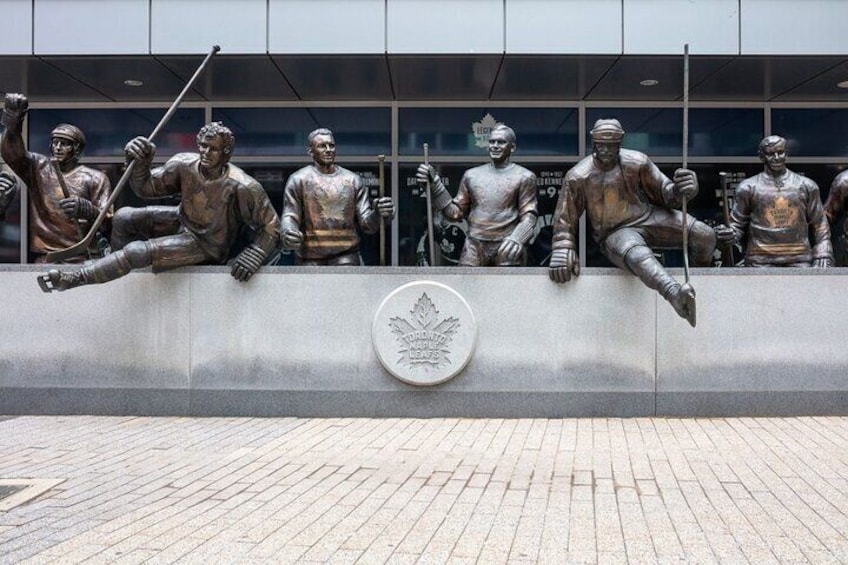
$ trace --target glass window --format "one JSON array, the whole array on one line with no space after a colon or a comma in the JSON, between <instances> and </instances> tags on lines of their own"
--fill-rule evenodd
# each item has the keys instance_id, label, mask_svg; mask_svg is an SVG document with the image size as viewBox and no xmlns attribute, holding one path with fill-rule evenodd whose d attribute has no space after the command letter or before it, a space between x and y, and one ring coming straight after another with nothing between
<instances>
[{"instance_id":1,"label":"glass window","mask_svg":"<svg viewBox=\"0 0 848 565\"><path fill-rule=\"evenodd\" d=\"M603 118L615 118L619 120L626 133L622 143L623 147L643 152L651 156L675 156L682 155L682 109L678 108L586 108L586 141L587 151L591 151L591 140L589 134L596 120Z\"/></svg>"},{"instance_id":2,"label":"glass window","mask_svg":"<svg viewBox=\"0 0 848 565\"><path fill-rule=\"evenodd\" d=\"M86 136L86 147L83 156L123 156L126 143L135 136L149 136L167 110L158 109L62 109L56 110L38 109L29 111L29 150L38 153L49 154L50 133L58 123L70 123L80 128ZM157 157L170 156L178 152L196 151L196 134L204 124L204 111L199 108L184 108L177 111L164 129L154 141L157 147Z\"/></svg>"},{"instance_id":3,"label":"glass window","mask_svg":"<svg viewBox=\"0 0 848 565\"><path fill-rule=\"evenodd\" d=\"M306 161L306 138L311 131L321 127L333 130L339 156L389 154L391 150L391 113L389 108L356 107L352 108L214 108L212 114L214 121L221 121L234 132L236 139L234 156L303 156Z\"/></svg>"},{"instance_id":4,"label":"glass window","mask_svg":"<svg viewBox=\"0 0 848 565\"><path fill-rule=\"evenodd\" d=\"M578 155L578 108L401 108L399 112L399 154L404 155L421 155L423 142L429 143L431 155L485 156L489 130L498 122L506 123L516 131L518 151L520 155Z\"/></svg>"},{"instance_id":5,"label":"glass window","mask_svg":"<svg viewBox=\"0 0 848 565\"><path fill-rule=\"evenodd\" d=\"M704 108L695 108L689 110L689 156L750 156L755 153L764 130L762 109ZM588 108L586 112L586 129L590 131L597 118L616 118L621 122L626 134L623 143L624 147L640 151L652 156L682 156L683 114L681 108ZM586 135L587 147L592 147L588 131Z\"/></svg>"},{"instance_id":6,"label":"glass window","mask_svg":"<svg viewBox=\"0 0 848 565\"><path fill-rule=\"evenodd\" d=\"M848 156L848 137L845 133L848 128L848 109L772 109L772 132L787 139L789 156L828 156Z\"/></svg>"},{"instance_id":7,"label":"glass window","mask_svg":"<svg viewBox=\"0 0 848 565\"><path fill-rule=\"evenodd\" d=\"M698 108L689 110L689 156L748 156L755 155L764 130L763 110L759 108L742 109L724 108Z\"/></svg>"},{"instance_id":8,"label":"glass window","mask_svg":"<svg viewBox=\"0 0 848 565\"><path fill-rule=\"evenodd\" d=\"M417 185L415 174L417 166L405 165L399 169L400 184L398 208L399 222L399 264L405 266L430 265L427 237L427 221L426 192ZM552 222L559 192L565 172L572 164L532 164L520 163L537 174L539 216L535 233L528 247L528 266L548 265L550 258L552 231ZM459 261L468 226L464 221L457 223L448 222L437 211L434 215L435 233L434 243L439 252L438 266L456 266ZM464 172L477 164L435 166L450 194L455 195Z\"/></svg>"}]
</instances>

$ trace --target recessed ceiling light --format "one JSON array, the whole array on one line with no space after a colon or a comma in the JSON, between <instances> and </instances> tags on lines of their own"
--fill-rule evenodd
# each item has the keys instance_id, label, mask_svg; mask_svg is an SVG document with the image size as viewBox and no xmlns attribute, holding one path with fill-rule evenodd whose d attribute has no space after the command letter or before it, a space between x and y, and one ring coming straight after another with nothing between
<instances>
[{"instance_id":1,"label":"recessed ceiling light","mask_svg":"<svg viewBox=\"0 0 848 565\"><path fill-rule=\"evenodd\" d=\"M139 87L144 85L143 81L134 79L128 79L124 81L125 86L135 87Z\"/></svg>"},{"instance_id":2,"label":"recessed ceiling light","mask_svg":"<svg viewBox=\"0 0 848 565\"><path fill-rule=\"evenodd\" d=\"M659 81L655 79L647 79L640 81L639 85L648 87L651 86L655 86L659 84Z\"/></svg>"},{"instance_id":3,"label":"recessed ceiling light","mask_svg":"<svg viewBox=\"0 0 848 565\"><path fill-rule=\"evenodd\" d=\"M847 80L837 83L837 87L842 88L848 88L848 80Z\"/></svg>"}]
</instances>

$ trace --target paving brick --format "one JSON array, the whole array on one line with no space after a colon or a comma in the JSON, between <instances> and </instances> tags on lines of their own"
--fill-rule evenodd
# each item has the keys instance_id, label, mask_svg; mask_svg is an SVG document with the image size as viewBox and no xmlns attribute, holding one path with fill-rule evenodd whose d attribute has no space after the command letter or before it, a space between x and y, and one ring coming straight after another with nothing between
<instances>
[{"instance_id":1,"label":"paving brick","mask_svg":"<svg viewBox=\"0 0 848 565\"><path fill-rule=\"evenodd\" d=\"M147 563L266 562L343 563L471 563L684 562L848 563L848 418L584 419L576 420L156 418L82 417L21 417L0 421L0 476L65 477L66 482L28 504L0 515L0 563L30 562Z\"/></svg>"}]
</instances>

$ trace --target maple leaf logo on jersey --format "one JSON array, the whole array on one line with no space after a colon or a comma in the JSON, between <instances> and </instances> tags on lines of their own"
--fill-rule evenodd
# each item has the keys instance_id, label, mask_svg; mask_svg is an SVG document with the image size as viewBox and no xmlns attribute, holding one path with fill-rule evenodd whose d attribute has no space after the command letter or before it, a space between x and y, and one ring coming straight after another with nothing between
<instances>
[{"instance_id":1,"label":"maple leaf logo on jersey","mask_svg":"<svg viewBox=\"0 0 848 565\"><path fill-rule=\"evenodd\" d=\"M472 131L476 141L476 147L483 148L487 148L489 136L491 131L498 123L491 114L487 113L480 122L472 122Z\"/></svg>"},{"instance_id":2,"label":"maple leaf logo on jersey","mask_svg":"<svg viewBox=\"0 0 848 565\"><path fill-rule=\"evenodd\" d=\"M774 204L766 210L767 221L771 227L782 228L790 227L797 224L799 212L795 206L785 197L779 196L774 202Z\"/></svg>"},{"instance_id":3,"label":"maple leaf logo on jersey","mask_svg":"<svg viewBox=\"0 0 848 565\"><path fill-rule=\"evenodd\" d=\"M414 367L437 368L452 363L448 356L451 352L449 346L460 324L458 318L452 317L439 321L438 316L439 312L426 293L422 293L411 311L411 321L400 317L391 318L389 324L399 345L398 353L402 355L397 363Z\"/></svg>"}]
</instances>

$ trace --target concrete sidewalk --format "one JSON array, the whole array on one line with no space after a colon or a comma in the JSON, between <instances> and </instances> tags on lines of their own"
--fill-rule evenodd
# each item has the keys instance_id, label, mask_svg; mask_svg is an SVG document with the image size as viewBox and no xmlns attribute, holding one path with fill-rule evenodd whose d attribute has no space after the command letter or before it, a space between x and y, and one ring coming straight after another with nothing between
<instances>
[{"instance_id":1,"label":"concrete sidewalk","mask_svg":"<svg viewBox=\"0 0 848 565\"><path fill-rule=\"evenodd\" d=\"M495 420L491 419L210 419L110 417L16 417L0 420L0 479L65 479L39 497L0 514L0 563L465 563L848 563L848 418Z\"/></svg>"}]
</instances>

